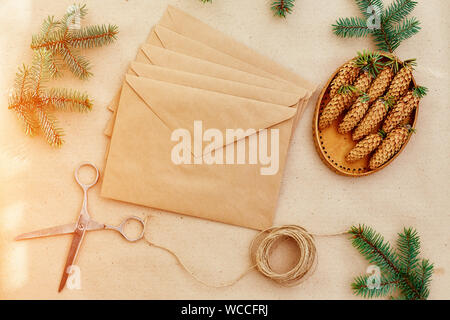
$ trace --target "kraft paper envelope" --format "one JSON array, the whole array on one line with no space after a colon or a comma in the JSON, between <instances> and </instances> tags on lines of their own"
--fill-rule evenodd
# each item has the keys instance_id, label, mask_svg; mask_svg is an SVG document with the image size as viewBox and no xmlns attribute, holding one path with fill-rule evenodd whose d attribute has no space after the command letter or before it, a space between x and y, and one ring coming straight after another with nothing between
<instances>
[{"instance_id":1,"label":"kraft paper envelope","mask_svg":"<svg viewBox=\"0 0 450 320\"><path fill-rule=\"evenodd\" d=\"M217 63L268 78L279 81L288 82L287 80L283 80L281 77L265 71L247 62L231 56L200 42L181 35L157 24L150 35L148 43L166 48L212 62ZM295 123L297 123L307 102L306 99L298 109ZM313 91L309 91L308 99L312 92Z\"/></svg>"},{"instance_id":2,"label":"kraft paper envelope","mask_svg":"<svg viewBox=\"0 0 450 320\"><path fill-rule=\"evenodd\" d=\"M192 16L174 7L169 5L159 23L159 24L180 34L205 44L213 48L279 77L293 83L310 91L310 95L316 90L316 86L310 82L306 80L289 70L228 36L204 23ZM296 117L295 124L297 124L308 102L307 100L301 104ZM154 37L153 31L150 38Z\"/></svg>"},{"instance_id":3,"label":"kraft paper envelope","mask_svg":"<svg viewBox=\"0 0 450 320\"><path fill-rule=\"evenodd\" d=\"M223 53L202 43L183 36L163 27L157 25L152 31L147 42L160 47L169 49L183 54L226 66L280 82L285 83L286 87L290 83L276 76L251 65L238 59ZM138 62L143 62L144 59L141 53L137 55ZM117 103L118 99L118 94L111 104ZM303 88L299 88L299 90L304 90ZM109 109L115 109L113 107Z\"/></svg>"},{"instance_id":4,"label":"kraft paper envelope","mask_svg":"<svg viewBox=\"0 0 450 320\"><path fill-rule=\"evenodd\" d=\"M236 69L237 66L249 66L238 61L235 65L236 60L232 58L227 64L234 67L228 67L222 64L221 53L214 50L212 52L213 56L219 55L218 57L205 60L163 48L161 41L157 40L158 46L146 44L139 51L135 60L137 62L150 63L190 72L203 74L220 78L237 81L288 92L299 93L309 99L309 95L305 95L308 91L293 84L286 81L280 81L280 79L273 80L274 77L264 72L265 78L257 75L262 73L258 72L249 73L240 69ZM202 45L196 55L208 55L212 53L210 49ZM112 112L117 107L120 91L113 101L108 107ZM234 75L231 79L229 74L238 71L242 72L238 76ZM179 40L180 37L172 32L169 34ZM250 66L246 69L248 72L256 69ZM206 53L202 50L206 48ZM181 42L183 42L183 37L181 38ZM226 56L225 60L230 57ZM184 38L189 42L189 39Z\"/></svg>"},{"instance_id":5,"label":"kraft paper envelope","mask_svg":"<svg viewBox=\"0 0 450 320\"><path fill-rule=\"evenodd\" d=\"M283 106L145 78L127 75L123 85L102 186L102 195L109 198L226 223L256 229L262 229L271 226L276 206L296 109L288 106ZM174 130L184 128L193 139L198 133L198 128L193 122L201 119L203 132L209 129L216 129L225 136L226 129L244 129L226 148L226 141L217 140L211 147L210 143L204 143L204 148L195 145L192 149L196 155L212 155L206 150L215 150L213 155L225 155L231 147L235 150L243 143L249 149L249 143L253 138L262 139L263 132L268 132L269 151L275 146L279 133L279 153L279 169L272 175L263 175L261 170L268 167L263 164L249 164L248 155L244 164L175 164L171 158L172 150L179 142L170 140ZM258 132L249 136L249 129L254 129ZM192 157L192 162L199 158Z\"/></svg>"},{"instance_id":6,"label":"kraft paper envelope","mask_svg":"<svg viewBox=\"0 0 450 320\"><path fill-rule=\"evenodd\" d=\"M183 85L237 96L255 100L288 106L296 107L301 97L297 94L282 92L275 90L222 79L176 70L149 64L145 64L136 62L132 62L130 66L130 71L141 77ZM105 134L110 136L112 132L112 124L105 130ZM112 118L113 122L115 117Z\"/></svg>"},{"instance_id":7,"label":"kraft paper envelope","mask_svg":"<svg viewBox=\"0 0 450 320\"><path fill-rule=\"evenodd\" d=\"M286 92L295 93L301 100L307 95L307 90L291 85L268 79L227 67L181 54L165 49L150 45L144 45L140 51L144 53L137 60L172 69L177 70L200 74L221 79L234 81L249 85L270 89L277 95L275 90ZM114 125L115 114L113 114L104 132L108 136L110 136ZM136 75L135 69L130 68L129 73ZM117 103L118 105L118 97L117 102L110 105L114 110ZM264 102L272 102L268 100ZM141 73L139 76L143 76Z\"/></svg>"},{"instance_id":8,"label":"kraft paper envelope","mask_svg":"<svg viewBox=\"0 0 450 320\"><path fill-rule=\"evenodd\" d=\"M200 42L189 38L157 24L152 31L147 42L152 45L159 46L174 51L193 57L216 63L263 77L288 83L289 82L276 75L254 66L251 64L229 55Z\"/></svg>"},{"instance_id":9,"label":"kraft paper envelope","mask_svg":"<svg viewBox=\"0 0 450 320\"><path fill-rule=\"evenodd\" d=\"M136 62L148 63L191 73L196 73L221 79L236 81L261 87L298 94L303 97L307 96L308 91L304 89L287 82L279 81L260 76L237 69L228 67L223 65L204 60L152 45L144 44L140 50L141 55L136 58Z\"/></svg>"},{"instance_id":10,"label":"kraft paper envelope","mask_svg":"<svg viewBox=\"0 0 450 320\"><path fill-rule=\"evenodd\" d=\"M169 5L159 23L159 25L192 39L205 44L213 48L254 66L276 76L291 82L312 92L315 91L315 85L306 80L289 70L246 46L190 15L170 5Z\"/></svg>"}]
</instances>

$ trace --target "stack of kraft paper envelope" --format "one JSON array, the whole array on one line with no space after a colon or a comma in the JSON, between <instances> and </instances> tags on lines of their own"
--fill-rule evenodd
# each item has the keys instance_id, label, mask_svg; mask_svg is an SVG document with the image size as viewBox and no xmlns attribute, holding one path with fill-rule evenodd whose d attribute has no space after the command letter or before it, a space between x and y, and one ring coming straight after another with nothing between
<instances>
[{"instance_id":1,"label":"stack of kraft paper envelope","mask_svg":"<svg viewBox=\"0 0 450 320\"><path fill-rule=\"evenodd\" d=\"M140 49L135 61L131 63L120 92L109 107L114 113L105 131L106 135L111 136L101 192L102 196L113 199L244 227L262 230L272 225L291 137L315 86L283 67L180 10L169 6L161 20L153 29L147 41Z\"/></svg>"}]
</instances>

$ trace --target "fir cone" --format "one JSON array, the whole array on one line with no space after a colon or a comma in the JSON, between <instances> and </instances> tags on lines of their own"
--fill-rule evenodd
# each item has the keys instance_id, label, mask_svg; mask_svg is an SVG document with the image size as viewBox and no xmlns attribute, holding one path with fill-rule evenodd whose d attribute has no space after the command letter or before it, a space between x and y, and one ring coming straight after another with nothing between
<instances>
[{"instance_id":1,"label":"fir cone","mask_svg":"<svg viewBox=\"0 0 450 320\"><path fill-rule=\"evenodd\" d=\"M319 129L321 130L329 126L333 121L337 119L342 112L347 108L352 105L359 95L367 90L371 84L372 78L367 72L363 72L358 78L355 83L353 87L341 87L338 92L327 105L322 112L319 119Z\"/></svg>"},{"instance_id":2,"label":"fir cone","mask_svg":"<svg viewBox=\"0 0 450 320\"><path fill-rule=\"evenodd\" d=\"M367 113L357 127L353 133L352 137L355 141L359 140L365 136L373 131L384 118L388 111L388 103L383 99L379 99L372 105Z\"/></svg>"},{"instance_id":3,"label":"fir cone","mask_svg":"<svg viewBox=\"0 0 450 320\"><path fill-rule=\"evenodd\" d=\"M352 60L344 65L339 71L337 75L332 82L331 85L330 94L329 92L330 98L333 98L341 87L347 85L351 85L355 81L359 74L360 70L360 68L356 65L354 60Z\"/></svg>"},{"instance_id":4,"label":"fir cone","mask_svg":"<svg viewBox=\"0 0 450 320\"><path fill-rule=\"evenodd\" d=\"M418 107L421 98L426 95L427 88L423 87L418 87L408 92L393 108L392 108L383 124L382 128L387 134L409 117L413 110Z\"/></svg>"},{"instance_id":5,"label":"fir cone","mask_svg":"<svg viewBox=\"0 0 450 320\"><path fill-rule=\"evenodd\" d=\"M356 145L349 153L346 157L347 162L353 162L361 159L368 155L380 145L384 137L384 132L380 131L381 132L371 134L367 136L356 144Z\"/></svg>"},{"instance_id":6,"label":"fir cone","mask_svg":"<svg viewBox=\"0 0 450 320\"><path fill-rule=\"evenodd\" d=\"M349 91L350 92L344 92L336 94L333 99L329 102L322 112L319 119L319 129L321 130L327 127L345 110L346 106L352 103L354 93Z\"/></svg>"},{"instance_id":7,"label":"fir cone","mask_svg":"<svg viewBox=\"0 0 450 320\"><path fill-rule=\"evenodd\" d=\"M385 66L383 70L381 71L373 82L369 90L368 94L370 98L369 100L369 104L371 104L376 101L379 97L381 97L386 90L389 86L394 76L394 72L390 66Z\"/></svg>"},{"instance_id":8,"label":"fir cone","mask_svg":"<svg viewBox=\"0 0 450 320\"><path fill-rule=\"evenodd\" d=\"M410 83L412 79L412 74L413 68L411 64L406 64L395 76L391 83L388 92L385 96L396 101L406 93L409 87Z\"/></svg>"},{"instance_id":9,"label":"fir cone","mask_svg":"<svg viewBox=\"0 0 450 320\"><path fill-rule=\"evenodd\" d=\"M369 108L369 101L362 99L364 97L360 97L353 105L344 117L339 125L338 130L339 133L344 134L351 131L360 121L364 116L366 112Z\"/></svg>"},{"instance_id":10,"label":"fir cone","mask_svg":"<svg viewBox=\"0 0 450 320\"><path fill-rule=\"evenodd\" d=\"M369 168L373 170L381 166L394 156L401 148L406 142L410 133L409 129L404 127L400 127L391 131L387 136L371 158L369 162Z\"/></svg>"}]
</instances>

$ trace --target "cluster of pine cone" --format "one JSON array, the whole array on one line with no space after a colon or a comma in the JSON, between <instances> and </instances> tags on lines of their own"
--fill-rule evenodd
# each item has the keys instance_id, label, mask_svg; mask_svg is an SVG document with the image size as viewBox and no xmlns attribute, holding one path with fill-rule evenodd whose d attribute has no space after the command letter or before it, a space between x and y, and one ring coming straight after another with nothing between
<instances>
[{"instance_id":1,"label":"cluster of pine cone","mask_svg":"<svg viewBox=\"0 0 450 320\"><path fill-rule=\"evenodd\" d=\"M321 130L327 127L338 118L341 113L348 109L338 127L338 132L344 134L352 131L352 137L354 141L359 141L346 157L347 162L353 162L363 158L372 153L369 163L369 168L373 170L381 166L394 156L406 142L413 129L407 123L412 112L419 104L420 99L426 95L427 89L419 86L409 90L416 59L407 60L401 64L396 57L364 52L346 64L341 68L331 84L330 93L331 100L323 110L319 118L319 129ZM377 131L382 123L381 130ZM388 62L382 62L383 58Z\"/></svg>"}]
</instances>

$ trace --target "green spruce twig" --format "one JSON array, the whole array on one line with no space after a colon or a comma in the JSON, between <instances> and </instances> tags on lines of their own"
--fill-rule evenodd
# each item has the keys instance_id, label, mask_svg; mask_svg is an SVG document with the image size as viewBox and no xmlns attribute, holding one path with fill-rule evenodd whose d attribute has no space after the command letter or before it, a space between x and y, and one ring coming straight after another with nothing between
<instances>
[{"instance_id":1,"label":"green spruce twig","mask_svg":"<svg viewBox=\"0 0 450 320\"><path fill-rule=\"evenodd\" d=\"M381 0L355 0L363 16L364 17L340 18L332 25L333 31L336 35L344 38L359 37L365 37L372 34L375 44L379 50L392 53L396 50L403 40L406 40L419 32L421 28L420 23L416 18L409 18L407 17L414 9L418 2L411 0L395 0L385 9ZM372 26L368 24L372 17L378 18L379 25Z\"/></svg>"},{"instance_id":2,"label":"green spruce twig","mask_svg":"<svg viewBox=\"0 0 450 320\"><path fill-rule=\"evenodd\" d=\"M30 136L35 135L40 129L49 144L54 147L59 147L64 143L62 129L57 127L57 121L52 112L53 110L86 112L92 110L92 103L86 94L74 90L64 89L45 89L45 82L50 78L50 72L48 68L50 61L47 56L48 51L41 49L35 53L31 67L25 65L19 69L16 75L15 85L14 90L9 99L9 109L13 110L24 126L25 133Z\"/></svg>"},{"instance_id":3,"label":"green spruce twig","mask_svg":"<svg viewBox=\"0 0 450 320\"><path fill-rule=\"evenodd\" d=\"M428 298L433 266L429 261L424 259L420 263L418 257L420 250L420 240L416 230L409 228L398 234L397 247L395 251L388 242L386 242L382 236L371 228L364 225L352 227L349 232L351 236L353 246L371 263L379 267L382 273L378 287L369 287L369 276L365 275L357 277L352 285L354 294L369 298L390 295L397 291L399 292L399 297L409 300L424 300Z\"/></svg>"},{"instance_id":4,"label":"green spruce twig","mask_svg":"<svg viewBox=\"0 0 450 320\"><path fill-rule=\"evenodd\" d=\"M59 21L50 15L42 24L40 33L33 36L31 46L34 53L31 67L24 65L20 67L16 75L14 89L9 98L9 109L13 110L24 126L25 134L32 136L41 131L49 144L55 147L60 147L63 143L63 130L58 127L57 120L53 115L53 111L67 111L86 112L92 110L92 102L86 94L71 89L45 88L47 81L60 75L63 65L67 65L74 75L82 79L90 76L88 59L80 55L79 50L107 45L115 40L118 32L117 26L111 25L102 25L81 27L80 22L87 14L86 6L73 4Z\"/></svg>"},{"instance_id":5,"label":"green spruce twig","mask_svg":"<svg viewBox=\"0 0 450 320\"><path fill-rule=\"evenodd\" d=\"M48 67L51 77L55 77L60 74L60 70L63 63L67 65L70 71L77 77L81 79L85 79L91 76L89 61L80 53L79 49L93 48L107 45L116 40L118 32L118 27L114 25L100 25L81 27L80 22L87 14L86 5L74 4L60 20L56 20L53 16L48 17L43 23L39 34L33 35L31 44L31 48L36 51L43 50L47 50Z\"/></svg>"},{"instance_id":6,"label":"green spruce twig","mask_svg":"<svg viewBox=\"0 0 450 320\"><path fill-rule=\"evenodd\" d=\"M295 0L276 0L272 3L271 7L272 11L273 11L275 16L286 18L286 15L292 13L295 4Z\"/></svg>"}]
</instances>

